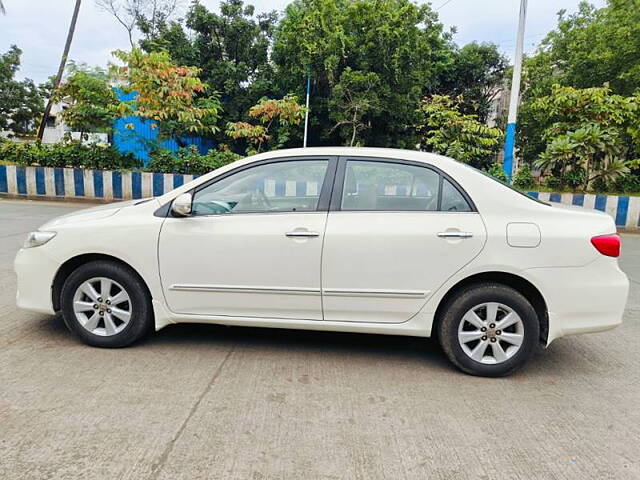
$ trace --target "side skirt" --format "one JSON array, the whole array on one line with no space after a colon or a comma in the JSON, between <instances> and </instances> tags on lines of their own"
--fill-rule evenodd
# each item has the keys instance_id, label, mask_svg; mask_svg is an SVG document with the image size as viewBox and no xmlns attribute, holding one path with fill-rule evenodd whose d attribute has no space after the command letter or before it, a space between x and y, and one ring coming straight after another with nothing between
<instances>
[{"instance_id":1,"label":"side skirt","mask_svg":"<svg viewBox=\"0 0 640 480\"><path fill-rule=\"evenodd\" d=\"M160 302L153 300L155 319L155 326L156 332L170 324L183 323L216 324L220 325L308 330L379 334L427 337L431 336L431 328L433 320L433 315L420 312L406 322L400 324L351 322L331 322L319 320L299 320L272 318L239 317L198 315L184 315L176 316L168 312Z\"/></svg>"}]
</instances>

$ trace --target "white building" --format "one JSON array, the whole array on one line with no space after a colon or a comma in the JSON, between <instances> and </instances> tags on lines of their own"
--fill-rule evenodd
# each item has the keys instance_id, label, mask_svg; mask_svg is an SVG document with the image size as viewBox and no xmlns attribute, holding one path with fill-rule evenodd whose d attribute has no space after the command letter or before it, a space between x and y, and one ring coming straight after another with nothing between
<instances>
[{"instance_id":1,"label":"white building","mask_svg":"<svg viewBox=\"0 0 640 480\"><path fill-rule=\"evenodd\" d=\"M66 107L65 102L59 102L52 105L50 113L47 119L42 142L50 144L59 142L69 136L75 140L79 140L81 132L73 132L65 125L61 115ZM109 139L107 133L85 133L82 143L109 143Z\"/></svg>"}]
</instances>

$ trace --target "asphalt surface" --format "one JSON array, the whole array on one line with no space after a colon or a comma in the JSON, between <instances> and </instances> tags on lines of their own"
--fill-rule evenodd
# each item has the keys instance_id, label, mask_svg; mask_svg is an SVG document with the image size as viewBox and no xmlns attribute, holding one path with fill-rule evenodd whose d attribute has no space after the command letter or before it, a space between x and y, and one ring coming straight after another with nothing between
<instances>
[{"instance_id":1,"label":"asphalt surface","mask_svg":"<svg viewBox=\"0 0 640 480\"><path fill-rule=\"evenodd\" d=\"M114 351L85 347L69 334L60 318L16 310L12 261L26 234L50 218L87 205L0 200L0 478L181 479L383 479L640 479L640 235L624 235L621 265L633 281L623 326L610 332L563 338L539 354L528 366L507 379L486 379L462 375L448 363L436 342L417 338L186 325L170 326L133 347Z\"/></svg>"}]
</instances>

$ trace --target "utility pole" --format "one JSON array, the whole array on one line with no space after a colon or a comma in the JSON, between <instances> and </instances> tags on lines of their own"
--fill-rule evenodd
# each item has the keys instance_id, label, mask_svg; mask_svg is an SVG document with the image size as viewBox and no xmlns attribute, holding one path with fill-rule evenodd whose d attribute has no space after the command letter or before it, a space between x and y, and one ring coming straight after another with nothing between
<instances>
[{"instance_id":1,"label":"utility pole","mask_svg":"<svg viewBox=\"0 0 640 480\"><path fill-rule=\"evenodd\" d=\"M520 7L515 56L509 107L504 153L504 160L503 167L509 183L511 182L513 173L513 167L515 144L516 127L522 68L525 23L527 4L527 0L521 0Z\"/></svg>"},{"instance_id":2,"label":"utility pole","mask_svg":"<svg viewBox=\"0 0 640 480\"><path fill-rule=\"evenodd\" d=\"M310 68L307 73L307 78L306 101L306 105L305 116L304 129L303 148L307 148L308 129L309 107L310 95L311 77L311 73Z\"/></svg>"},{"instance_id":3,"label":"utility pole","mask_svg":"<svg viewBox=\"0 0 640 480\"><path fill-rule=\"evenodd\" d=\"M60 85L66 64L68 55L73 37L80 8L81 0L76 0L75 6L65 45L63 53L57 74L51 94L48 100L38 129L37 136L38 140L42 141L43 136L46 123L50 113L52 104L51 101L53 94Z\"/></svg>"}]
</instances>

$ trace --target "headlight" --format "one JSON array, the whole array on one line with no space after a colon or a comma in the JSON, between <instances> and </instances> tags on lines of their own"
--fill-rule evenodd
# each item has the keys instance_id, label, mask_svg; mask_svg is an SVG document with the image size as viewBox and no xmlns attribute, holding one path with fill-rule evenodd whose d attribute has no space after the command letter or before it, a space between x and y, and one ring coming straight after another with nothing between
<instances>
[{"instance_id":1,"label":"headlight","mask_svg":"<svg viewBox=\"0 0 640 480\"><path fill-rule=\"evenodd\" d=\"M52 239L56 236L56 232L46 231L36 231L28 233L28 234L23 246L23 248L30 248L40 246L46 243Z\"/></svg>"}]
</instances>

